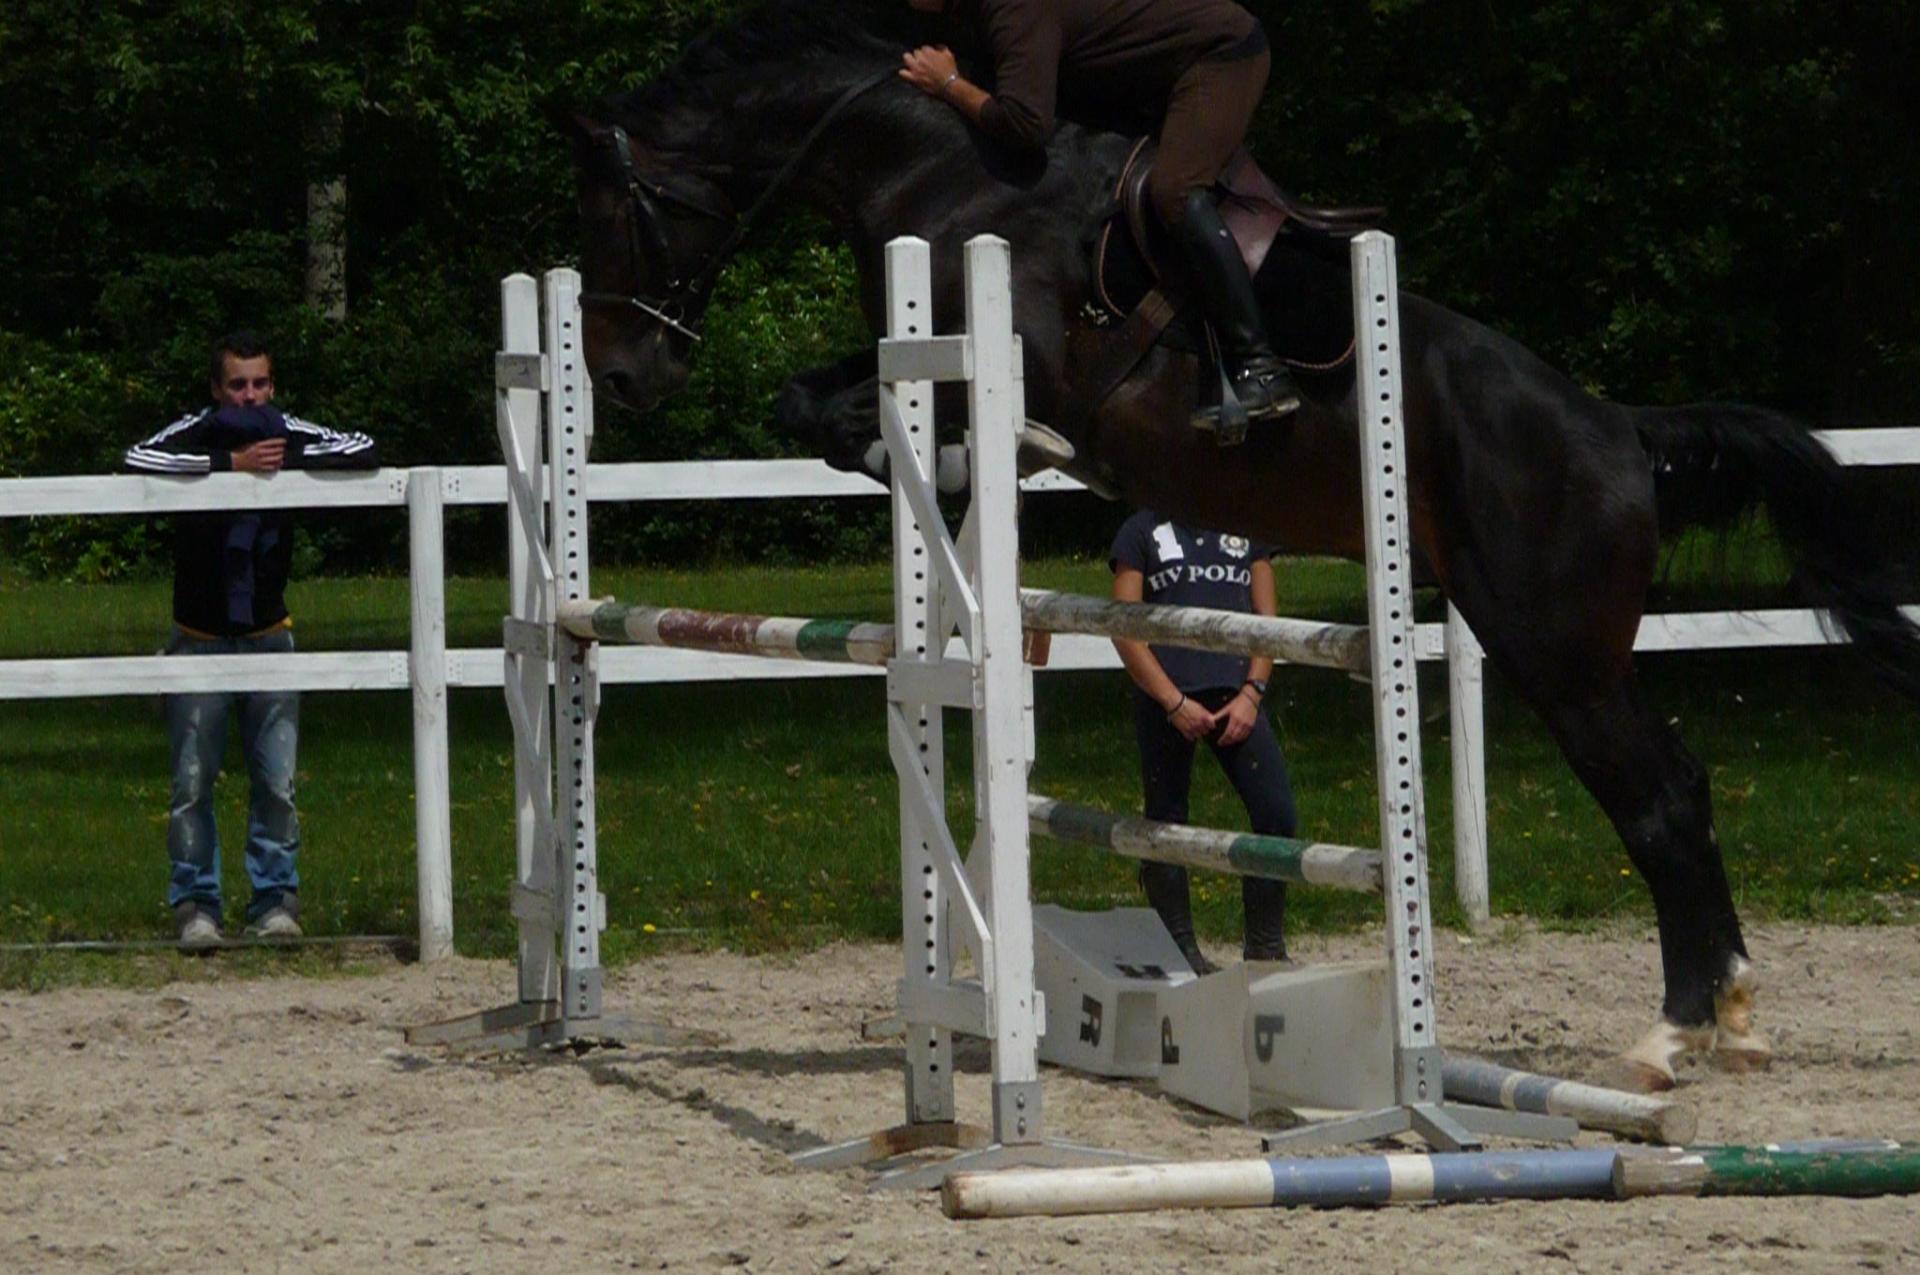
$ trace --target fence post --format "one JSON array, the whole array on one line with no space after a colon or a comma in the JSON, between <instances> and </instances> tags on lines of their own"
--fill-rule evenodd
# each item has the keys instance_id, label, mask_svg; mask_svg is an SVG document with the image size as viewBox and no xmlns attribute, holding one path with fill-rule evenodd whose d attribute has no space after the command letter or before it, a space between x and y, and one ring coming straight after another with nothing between
<instances>
[{"instance_id":1,"label":"fence post","mask_svg":"<svg viewBox=\"0 0 1920 1275\"><path fill-rule=\"evenodd\" d=\"M1450 739L1456 897L1470 924L1478 928L1490 920L1490 896L1487 855L1483 652L1473 632L1458 611L1449 604L1447 612L1446 645L1449 680Z\"/></svg>"},{"instance_id":2,"label":"fence post","mask_svg":"<svg viewBox=\"0 0 1920 1275\"><path fill-rule=\"evenodd\" d=\"M422 466L408 471L407 499L409 516L411 625L409 673L413 705L419 958L423 963L442 960L453 953L452 878L451 867L447 668L444 563L444 496L439 468Z\"/></svg>"}]
</instances>

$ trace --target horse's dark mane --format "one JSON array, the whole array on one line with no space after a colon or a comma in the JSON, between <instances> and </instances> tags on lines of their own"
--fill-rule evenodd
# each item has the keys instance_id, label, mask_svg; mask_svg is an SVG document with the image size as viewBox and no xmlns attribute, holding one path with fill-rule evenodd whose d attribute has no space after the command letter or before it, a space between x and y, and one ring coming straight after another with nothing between
<instances>
[{"instance_id":1,"label":"horse's dark mane","mask_svg":"<svg viewBox=\"0 0 1920 1275\"><path fill-rule=\"evenodd\" d=\"M713 104L711 82L777 62L786 75L804 74L811 68L843 74L848 63L871 64L876 70L916 45L937 39L938 21L909 8L902 0L763 0L689 45L673 65L647 83L607 104L616 118L657 117L693 103Z\"/></svg>"}]
</instances>

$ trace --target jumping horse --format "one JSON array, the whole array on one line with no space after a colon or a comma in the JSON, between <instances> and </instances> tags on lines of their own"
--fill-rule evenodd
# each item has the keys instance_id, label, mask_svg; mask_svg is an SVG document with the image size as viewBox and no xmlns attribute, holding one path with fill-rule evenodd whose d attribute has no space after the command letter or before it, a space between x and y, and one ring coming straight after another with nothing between
<instances>
[{"instance_id":1,"label":"jumping horse","mask_svg":"<svg viewBox=\"0 0 1920 1275\"><path fill-rule=\"evenodd\" d=\"M826 217L856 260L863 309L877 334L883 321L883 245L916 234L934 244L936 330L952 330L961 315L960 245L981 232L1010 240L1029 415L1058 428L1075 450L1065 469L1135 505L1305 554L1363 556L1354 377L1349 363L1300 371L1305 403L1292 419L1228 450L1187 423L1207 372L1192 349L1171 338L1143 352L1111 391L1088 395L1116 340L1090 250L1110 218L1130 139L1062 124L1042 165L1021 168L994 151L953 111L895 78L902 50L930 38L902 4L777 1L692 44L676 64L637 90L561 122L574 148L583 248L585 354L598 394L644 412L685 383L711 290L725 262L766 215L802 206ZM1648 1089L1672 1086L1676 1061L1696 1052L1737 1070L1766 1065L1772 1050L1751 1019L1756 985L1713 826L1707 773L1641 692L1631 654L1664 535L1764 506L1794 561L1796 585L1898 691L1920 699L1920 633L1896 606L1888 568L1843 491L1842 470L1801 424L1769 410L1728 403L1636 407L1598 399L1508 337L1416 295L1401 296L1404 395L1417 566L1463 614L1498 669L1542 718L1574 771L1603 808L1653 895L1665 978L1661 1018L1623 1057L1634 1080ZM794 379L779 411L839 468L862 468L877 433L872 351ZM1276 333L1315 314L1337 336L1347 298L1344 270L1283 233L1256 279Z\"/></svg>"}]
</instances>

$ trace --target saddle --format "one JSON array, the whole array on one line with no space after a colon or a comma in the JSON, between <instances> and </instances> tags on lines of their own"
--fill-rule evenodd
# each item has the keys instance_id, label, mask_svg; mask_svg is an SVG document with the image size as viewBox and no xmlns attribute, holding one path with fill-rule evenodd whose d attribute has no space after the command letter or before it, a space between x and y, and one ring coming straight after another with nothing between
<instances>
[{"instance_id":1,"label":"saddle","mask_svg":"<svg viewBox=\"0 0 1920 1275\"><path fill-rule=\"evenodd\" d=\"M1299 201L1272 182L1243 147L1233 155L1215 188L1222 219L1234 237L1258 291L1286 299L1278 314L1269 316L1269 336L1275 352L1294 369L1307 373L1339 371L1352 359L1353 342L1348 240L1383 223L1386 211L1379 207L1323 207ZM1102 225L1092 249L1096 301L1082 315L1096 327L1111 329L1091 374L1079 379L1082 389L1062 405L1061 424L1076 434L1155 345L1204 354L1209 346L1199 306L1186 304L1187 279L1169 235L1147 202L1146 185L1157 146L1152 138L1143 138L1130 153L1114 190L1114 209Z\"/></svg>"},{"instance_id":2,"label":"saddle","mask_svg":"<svg viewBox=\"0 0 1920 1275\"><path fill-rule=\"evenodd\" d=\"M1386 209L1377 206L1331 207L1308 204L1281 190L1242 147L1233 154L1215 187L1221 218L1235 238L1250 277L1258 276L1276 240L1284 233L1306 250L1336 262L1345 262L1348 241L1355 235L1382 225ZM1169 243L1169 235L1148 204L1147 185L1158 143L1151 137L1139 140L1124 165L1114 193L1116 211L1102 229L1099 245L1100 271L1096 272L1105 302L1111 306L1105 270L1116 226L1122 226L1155 280L1179 279L1180 271L1167 265L1178 260Z\"/></svg>"}]
</instances>

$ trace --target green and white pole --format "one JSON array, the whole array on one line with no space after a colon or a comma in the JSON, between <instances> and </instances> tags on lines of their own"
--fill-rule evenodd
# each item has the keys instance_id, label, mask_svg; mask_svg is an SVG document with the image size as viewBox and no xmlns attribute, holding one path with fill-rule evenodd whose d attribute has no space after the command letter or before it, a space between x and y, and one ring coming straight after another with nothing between
<instances>
[{"instance_id":1,"label":"green and white pole","mask_svg":"<svg viewBox=\"0 0 1920 1275\"><path fill-rule=\"evenodd\" d=\"M575 636L608 642L821 662L882 666L893 656L895 629L891 624L837 619L815 619L714 612L600 600L561 605L559 625Z\"/></svg>"},{"instance_id":2,"label":"green and white pole","mask_svg":"<svg viewBox=\"0 0 1920 1275\"><path fill-rule=\"evenodd\" d=\"M1218 830L1117 815L1031 793L1028 800L1030 831L1058 841L1095 846L1130 858L1220 872L1373 893L1381 893L1381 855L1376 851L1289 838Z\"/></svg>"},{"instance_id":3,"label":"green and white pole","mask_svg":"<svg viewBox=\"0 0 1920 1275\"><path fill-rule=\"evenodd\" d=\"M1920 1194L1920 1143L1885 1140L1860 1140L1664 1149L1623 1154L1614 1170L1614 1190L1619 1199L1664 1195L1687 1196L1817 1196L1864 1197Z\"/></svg>"}]
</instances>

